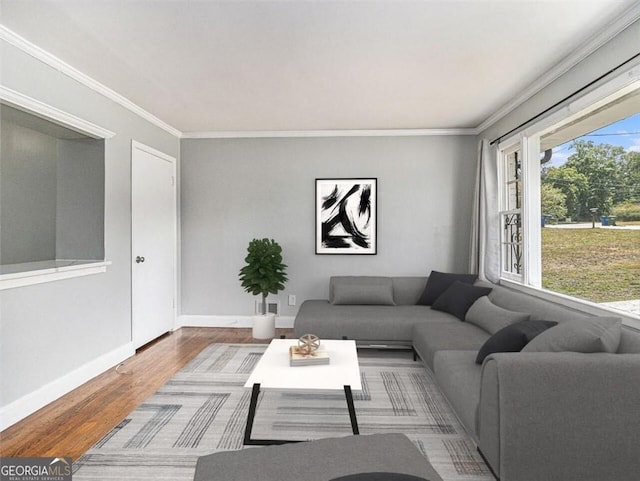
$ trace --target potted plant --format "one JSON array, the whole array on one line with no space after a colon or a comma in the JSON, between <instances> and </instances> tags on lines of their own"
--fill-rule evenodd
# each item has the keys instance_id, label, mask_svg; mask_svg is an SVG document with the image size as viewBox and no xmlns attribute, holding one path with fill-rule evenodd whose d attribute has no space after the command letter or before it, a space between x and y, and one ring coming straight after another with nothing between
<instances>
[{"instance_id":1,"label":"potted plant","mask_svg":"<svg viewBox=\"0 0 640 481\"><path fill-rule=\"evenodd\" d=\"M287 280L286 271L287 266L282 261L282 247L272 239L262 238L264 239L254 239L249 243L245 260L246 264L240 271L239 276L242 286L246 292L255 295L262 295L261 315L253 318L253 338L266 339L275 337L275 314L267 314L267 296L284 289L284 285Z\"/></svg>"}]
</instances>

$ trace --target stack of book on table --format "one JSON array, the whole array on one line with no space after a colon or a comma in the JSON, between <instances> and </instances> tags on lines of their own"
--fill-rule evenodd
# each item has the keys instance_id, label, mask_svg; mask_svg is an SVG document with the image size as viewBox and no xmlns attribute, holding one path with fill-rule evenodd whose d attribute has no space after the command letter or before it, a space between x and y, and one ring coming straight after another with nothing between
<instances>
[{"instance_id":1,"label":"stack of book on table","mask_svg":"<svg viewBox=\"0 0 640 481\"><path fill-rule=\"evenodd\" d=\"M328 352L321 350L316 350L309 353L304 349L297 346L291 346L289 351L290 353L290 366L300 366L317 365L330 364L330 358Z\"/></svg>"}]
</instances>

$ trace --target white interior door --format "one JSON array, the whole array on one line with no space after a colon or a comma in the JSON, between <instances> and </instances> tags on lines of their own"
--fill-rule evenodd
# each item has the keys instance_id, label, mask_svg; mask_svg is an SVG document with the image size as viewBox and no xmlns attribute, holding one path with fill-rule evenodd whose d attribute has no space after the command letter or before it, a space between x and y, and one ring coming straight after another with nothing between
<instances>
[{"instance_id":1,"label":"white interior door","mask_svg":"<svg viewBox=\"0 0 640 481\"><path fill-rule=\"evenodd\" d=\"M135 349L173 329L175 317L176 223L175 159L134 141L132 145L132 339Z\"/></svg>"}]
</instances>

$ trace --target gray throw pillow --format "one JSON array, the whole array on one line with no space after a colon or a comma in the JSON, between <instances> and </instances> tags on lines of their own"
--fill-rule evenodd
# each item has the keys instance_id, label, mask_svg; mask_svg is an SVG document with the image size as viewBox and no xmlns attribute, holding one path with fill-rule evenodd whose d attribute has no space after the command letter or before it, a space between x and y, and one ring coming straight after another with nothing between
<instances>
[{"instance_id":1,"label":"gray throw pillow","mask_svg":"<svg viewBox=\"0 0 640 481\"><path fill-rule=\"evenodd\" d=\"M622 326L620 318L608 317L595 317L591 318L571 320L560 324L544 332L535 338L523 348L521 352L562 352L566 351L586 353L601 352L616 353L619 347Z\"/></svg>"},{"instance_id":2,"label":"gray throw pillow","mask_svg":"<svg viewBox=\"0 0 640 481\"><path fill-rule=\"evenodd\" d=\"M362 276L360 277L342 277L333 280L332 304L337 305L395 305L393 297L393 284L391 278L383 277L372 277Z\"/></svg>"},{"instance_id":3,"label":"gray throw pillow","mask_svg":"<svg viewBox=\"0 0 640 481\"><path fill-rule=\"evenodd\" d=\"M523 321L528 321L531 314L507 310L492 303L486 295L476 300L466 313L465 321L475 325L483 329L491 334L494 334L505 327Z\"/></svg>"}]
</instances>

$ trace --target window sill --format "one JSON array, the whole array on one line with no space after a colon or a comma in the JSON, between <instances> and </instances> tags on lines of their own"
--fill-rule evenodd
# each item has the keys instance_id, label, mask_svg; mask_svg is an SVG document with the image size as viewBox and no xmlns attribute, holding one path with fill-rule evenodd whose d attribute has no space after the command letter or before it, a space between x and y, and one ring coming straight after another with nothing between
<instances>
[{"instance_id":1,"label":"window sill","mask_svg":"<svg viewBox=\"0 0 640 481\"><path fill-rule=\"evenodd\" d=\"M112 263L108 261L74 260L49 260L45 261L5 265L0 266L0 290L16 288L43 283L107 272L107 266Z\"/></svg>"},{"instance_id":2,"label":"window sill","mask_svg":"<svg viewBox=\"0 0 640 481\"><path fill-rule=\"evenodd\" d=\"M542 299L564 305L575 310L593 315L602 316L608 316L615 315L622 319L623 324L636 330L640 330L640 316L628 311L625 311L601 304L571 296L548 290L525 285L505 278L501 278L500 284L526 293Z\"/></svg>"}]
</instances>

